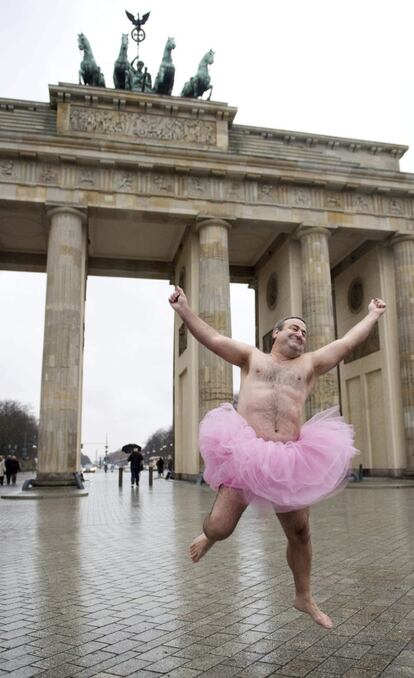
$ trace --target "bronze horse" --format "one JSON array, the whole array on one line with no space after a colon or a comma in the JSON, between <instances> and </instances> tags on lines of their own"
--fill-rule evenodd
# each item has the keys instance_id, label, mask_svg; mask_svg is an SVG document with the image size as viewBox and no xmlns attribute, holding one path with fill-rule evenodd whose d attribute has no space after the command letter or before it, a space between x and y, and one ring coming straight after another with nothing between
<instances>
[{"instance_id":1,"label":"bronze horse","mask_svg":"<svg viewBox=\"0 0 414 678\"><path fill-rule=\"evenodd\" d=\"M171 95L173 87L175 74L175 67L172 61L171 52L176 46L174 38L168 37L165 47L159 70L154 83L153 91L156 93L166 95Z\"/></svg>"},{"instance_id":2,"label":"bronze horse","mask_svg":"<svg viewBox=\"0 0 414 678\"><path fill-rule=\"evenodd\" d=\"M210 77L208 71L208 65L211 65L214 61L214 52L210 49L203 57L200 62L196 76L191 77L189 81L186 82L182 90L181 95L183 97L196 98L202 96L202 94L208 90L210 90L208 101L211 97L213 87L210 83Z\"/></svg>"},{"instance_id":3,"label":"bronze horse","mask_svg":"<svg viewBox=\"0 0 414 678\"><path fill-rule=\"evenodd\" d=\"M80 66L79 75L79 84L82 84L82 79L84 85L105 87L105 80L100 68L96 63L89 42L84 34L80 33L78 36L78 46L81 51L83 51L83 58Z\"/></svg>"},{"instance_id":4,"label":"bronze horse","mask_svg":"<svg viewBox=\"0 0 414 678\"><path fill-rule=\"evenodd\" d=\"M129 70L130 66L127 53L128 47L128 34L122 34L121 45L119 55L117 59L114 63L113 80L115 89L125 89L125 75L127 70Z\"/></svg>"}]
</instances>

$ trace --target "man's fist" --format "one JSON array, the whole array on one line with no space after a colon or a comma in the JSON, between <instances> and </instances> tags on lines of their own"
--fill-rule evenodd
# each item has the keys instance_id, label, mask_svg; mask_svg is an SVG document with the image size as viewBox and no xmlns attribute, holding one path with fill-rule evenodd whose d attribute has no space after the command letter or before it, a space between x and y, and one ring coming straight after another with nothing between
<instances>
[{"instance_id":1,"label":"man's fist","mask_svg":"<svg viewBox=\"0 0 414 678\"><path fill-rule=\"evenodd\" d=\"M371 312L371 311L375 311L378 316L382 315L385 312L386 308L386 303L382 300L378 298L373 298L370 303L368 307L368 311Z\"/></svg>"},{"instance_id":2,"label":"man's fist","mask_svg":"<svg viewBox=\"0 0 414 678\"><path fill-rule=\"evenodd\" d=\"M169 303L175 310L183 306L188 303L186 296L184 292L180 287L176 286L175 289L169 297Z\"/></svg>"}]
</instances>

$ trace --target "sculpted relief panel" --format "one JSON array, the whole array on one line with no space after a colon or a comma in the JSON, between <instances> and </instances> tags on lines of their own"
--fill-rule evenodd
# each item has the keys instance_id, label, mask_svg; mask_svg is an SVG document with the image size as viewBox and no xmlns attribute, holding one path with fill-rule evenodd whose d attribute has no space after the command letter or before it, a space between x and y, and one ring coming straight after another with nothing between
<instances>
[{"instance_id":1,"label":"sculpted relief panel","mask_svg":"<svg viewBox=\"0 0 414 678\"><path fill-rule=\"evenodd\" d=\"M80 107L72 107L70 113L70 129L75 132L92 133L116 136L123 136L132 137L136 139L166 141L197 145L216 146L216 125L212 122L181 118L166 117L161 115L99 110L91 110Z\"/></svg>"},{"instance_id":2,"label":"sculpted relief panel","mask_svg":"<svg viewBox=\"0 0 414 678\"><path fill-rule=\"evenodd\" d=\"M187 193L189 197L205 199L209 199L211 196L211 185L210 181L208 177L202 177L192 176L187 178Z\"/></svg>"},{"instance_id":3,"label":"sculpted relief panel","mask_svg":"<svg viewBox=\"0 0 414 678\"><path fill-rule=\"evenodd\" d=\"M12 179L14 177L15 173L15 164L13 160L5 160L7 159L0 161L0 176L3 178L8 178Z\"/></svg>"},{"instance_id":4,"label":"sculpted relief panel","mask_svg":"<svg viewBox=\"0 0 414 678\"><path fill-rule=\"evenodd\" d=\"M122 192L136 192L136 173L131 171L123 170L125 171L116 171L114 175L114 190Z\"/></svg>"}]
</instances>

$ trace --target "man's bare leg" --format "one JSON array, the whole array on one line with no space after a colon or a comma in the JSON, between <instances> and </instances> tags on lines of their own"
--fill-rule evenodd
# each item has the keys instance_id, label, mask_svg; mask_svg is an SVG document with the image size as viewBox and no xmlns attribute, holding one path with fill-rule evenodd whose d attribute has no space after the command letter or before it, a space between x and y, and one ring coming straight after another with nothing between
<instances>
[{"instance_id":1,"label":"man's bare leg","mask_svg":"<svg viewBox=\"0 0 414 678\"><path fill-rule=\"evenodd\" d=\"M234 489L221 486L217 495L211 512L204 521L203 527L203 531L192 543L190 547L190 555L193 562L198 562L213 545L217 541L226 539L234 530L239 520L247 505L243 500L241 492Z\"/></svg>"},{"instance_id":2,"label":"man's bare leg","mask_svg":"<svg viewBox=\"0 0 414 678\"><path fill-rule=\"evenodd\" d=\"M295 595L294 606L297 610L309 614L315 622L327 629L333 628L333 623L329 616L322 612L317 605L311 593L311 572L312 550L309 525L309 508L301 510L276 514L288 539L287 552L287 561L293 574L295 586Z\"/></svg>"}]
</instances>

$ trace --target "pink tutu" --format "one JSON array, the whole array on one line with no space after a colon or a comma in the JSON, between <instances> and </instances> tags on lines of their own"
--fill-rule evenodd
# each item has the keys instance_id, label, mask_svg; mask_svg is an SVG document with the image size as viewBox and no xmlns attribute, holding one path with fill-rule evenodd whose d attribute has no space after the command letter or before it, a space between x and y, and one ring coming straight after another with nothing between
<instances>
[{"instance_id":1,"label":"pink tutu","mask_svg":"<svg viewBox=\"0 0 414 678\"><path fill-rule=\"evenodd\" d=\"M307 507L340 491L346 484L351 458L358 453L353 444L354 435L352 426L347 424L340 415L337 407L331 408L315 415L303 425L298 440L285 443L267 441L257 436L253 428L239 415L231 404L224 404L209 412L201 422L199 440L201 453L205 463L204 479L216 492L221 485L242 490L247 503L271 503L277 512L286 512Z\"/></svg>"}]
</instances>

